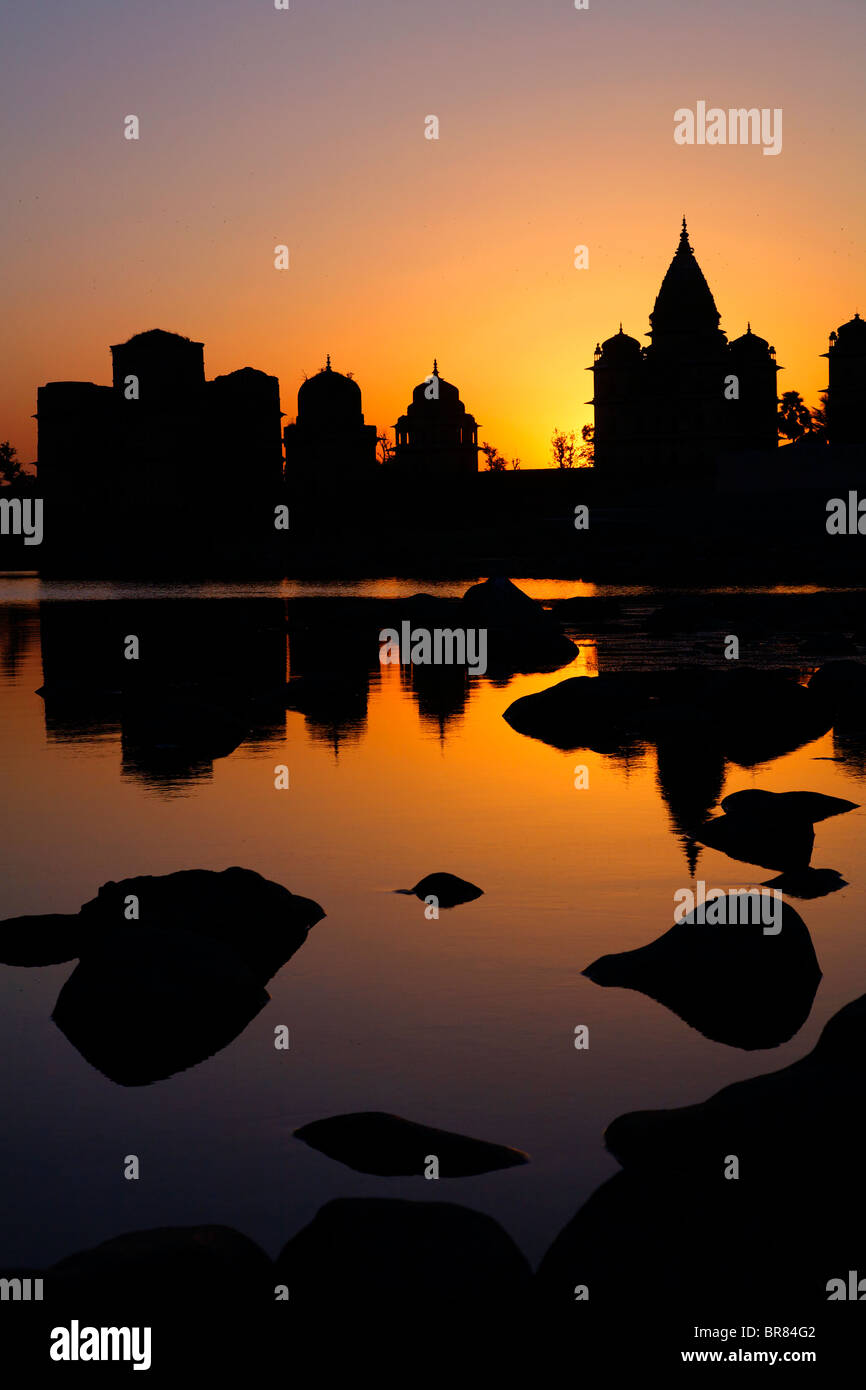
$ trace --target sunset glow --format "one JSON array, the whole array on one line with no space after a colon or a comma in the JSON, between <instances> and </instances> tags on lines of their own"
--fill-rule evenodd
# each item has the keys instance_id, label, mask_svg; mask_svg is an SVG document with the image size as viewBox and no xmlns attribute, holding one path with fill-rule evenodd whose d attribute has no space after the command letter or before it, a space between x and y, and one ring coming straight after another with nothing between
<instances>
[{"instance_id":1,"label":"sunset glow","mask_svg":"<svg viewBox=\"0 0 866 1390\"><path fill-rule=\"evenodd\" d=\"M138 4L92 0L84 5L41 4L6 14L1 35L11 62L3 93L8 139L2 158L7 201L3 240L6 369L0 389L0 431L27 461L35 456L35 387L53 379L111 380L108 345L157 325L203 341L209 378L248 363L280 376L282 409L291 420L302 375L319 371L327 354L362 385L366 420L389 431L435 356L480 424L479 436L525 467L547 465L552 429L578 429L592 418L590 365L595 344L622 326L641 341L685 211L693 245L731 339L751 326L778 349L780 391L798 389L811 405L825 386L827 335L863 305L862 66L866 13L848 0L736 3L697 10L683 0L607 2L580 13L564 1L488 6L456 0L418 7L384 0L358 6L295 2L289 11L223 0ZM785 144L775 159L752 147L680 147L673 141L674 111L703 99L711 105L782 108ZM141 140L123 139L124 116L140 116ZM274 246L290 246L290 270L274 270ZM432 112L440 119L440 139L424 139L424 120ZM572 267L577 244L589 247L589 270Z\"/></svg>"}]
</instances>

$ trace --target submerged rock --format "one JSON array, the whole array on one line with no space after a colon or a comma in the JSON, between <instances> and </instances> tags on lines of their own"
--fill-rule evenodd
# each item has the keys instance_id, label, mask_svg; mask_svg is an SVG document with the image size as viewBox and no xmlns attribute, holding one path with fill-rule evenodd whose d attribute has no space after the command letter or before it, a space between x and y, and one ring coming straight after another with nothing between
<instances>
[{"instance_id":1,"label":"submerged rock","mask_svg":"<svg viewBox=\"0 0 866 1390\"><path fill-rule=\"evenodd\" d=\"M393 890L400 894L417 896L422 901L431 896L436 897L439 907L450 908L474 900L483 895L483 890L470 882L452 874L443 872L426 875L413 888Z\"/></svg>"},{"instance_id":2,"label":"submerged rock","mask_svg":"<svg viewBox=\"0 0 866 1390\"><path fill-rule=\"evenodd\" d=\"M809 1016L821 974L808 929L794 908L781 902L773 905L781 909L780 929L776 935L765 935L761 923L714 925L699 922L694 912L653 942L634 950L600 957L582 973L599 986L635 989L666 1007L711 1040L748 1050L778 1046L793 1037ZM757 904L754 895L751 902L741 897L737 907L751 913Z\"/></svg>"},{"instance_id":3,"label":"submerged rock","mask_svg":"<svg viewBox=\"0 0 866 1390\"><path fill-rule=\"evenodd\" d=\"M295 1136L313 1148L357 1171L384 1176L423 1176L430 1155L437 1157L440 1178L472 1176L529 1163L528 1155L519 1150L410 1121L385 1112L357 1112L315 1121L295 1131Z\"/></svg>"}]
</instances>

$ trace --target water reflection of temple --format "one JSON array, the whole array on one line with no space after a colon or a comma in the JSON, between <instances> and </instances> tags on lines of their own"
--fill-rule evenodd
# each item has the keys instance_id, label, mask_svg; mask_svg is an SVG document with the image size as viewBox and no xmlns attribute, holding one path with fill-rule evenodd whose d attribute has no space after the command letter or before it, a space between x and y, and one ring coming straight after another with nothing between
<instances>
[{"instance_id":1,"label":"water reflection of temple","mask_svg":"<svg viewBox=\"0 0 866 1390\"><path fill-rule=\"evenodd\" d=\"M231 753L240 743L266 745L284 739L285 605L280 599L169 600L121 599L88 601L44 601L40 607L45 725L50 740L76 742L121 736L123 774L164 790L211 776L214 759ZM137 659L127 659L131 637L137 638Z\"/></svg>"}]
</instances>

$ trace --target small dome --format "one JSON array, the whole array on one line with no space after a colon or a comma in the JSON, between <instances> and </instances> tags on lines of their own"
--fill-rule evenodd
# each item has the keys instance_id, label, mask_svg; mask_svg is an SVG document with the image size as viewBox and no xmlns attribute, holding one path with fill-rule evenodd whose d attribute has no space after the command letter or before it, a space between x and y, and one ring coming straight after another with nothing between
<instances>
[{"instance_id":1,"label":"small dome","mask_svg":"<svg viewBox=\"0 0 866 1390\"><path fill-rule=\"evenodd\" d=\"M839 327L837 334L836 341L838 349L849 352L863 353L866 349L866 321L860 317L859 313L855 313L854 318Z\"/></svg>"},{"instance_id":2,"label":"small dome","mask_svg":"<svg viewBox=\"0 0 866 1390\"><path fill-rule=\"evenodd\" d=\"M606 362L625 362L640 357L641 347L639 341L624 333L621 324L618 333L612 337L604 341L601 346L601 357Z\"/></svg>"},{"instance_id":3,"label":"small dome","mask_svg":"<svg viewBox=\"0 0 866 1390\"><path fill-rule=\"evenodd\" d=\"M329 356L326 367L302 383L298 393L298 421L302 422L302 417L313 416L326 419L332 423L357 423L362 411L362 398L359 384L349 377L332 370Z\"/></svg>"},{"instance_id":4,"label":"small dome","mask_svg":"<svg viewBox=\"0 0 866 1390\"><path fill-rule=\"evenodd\" d=\"M771 355L772 351L768 341L757 335L753 334L749 323L746 333L729 344L731 351L740 356L748 357L754 360L764 359Z\"/></svg>"},{"instance_id":5,"label":"small dome","mask_svg":"<svg viewBox=\"0 0 866 1390\"><path fill-rule=\"evenodd\" d=\"M440 377L438 370L438 361L434 359L432 374L414 388L412 396L412 404L424 407L441 407L446 404L450 410L464 412L465 408L460 400L458 388ZM434 395L432 391L432 382L434 377L438 383L438 394Z\"/></svg>"}]
</instances>

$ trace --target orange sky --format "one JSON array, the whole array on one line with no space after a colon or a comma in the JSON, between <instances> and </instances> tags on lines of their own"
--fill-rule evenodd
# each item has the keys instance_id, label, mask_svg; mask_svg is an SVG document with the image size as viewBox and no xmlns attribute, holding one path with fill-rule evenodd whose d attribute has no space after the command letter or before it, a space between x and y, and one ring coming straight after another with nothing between
<instances>
[{"instance_id":1,"label":"orange sky","mask_svg":"<svg viewBox=\"0 0 866 1390\"><path fill-rule=\"evenodd\" d=\"M332 353L334 367L358 377L368 423L391 427L436 356L490 442L526 467L548 463L550 432L591 421L589 365L595 343L618 328L641 338L686 212L692 242L731 338L751 326L778 349L780 391L798 388L811 405L826 382L826 336L865 304L862 249L866 227L861 70L866 14L859 0L763 0L697 8L684 0L620 0L577 12L562 0L484 5L478 0L294 3L288 12L218 0L147 5L88 0L77 7L51 5L4 21L13 71L2 100L15 131L1 158L9 200L2 248L7 369L0 384L0 438L10 437L25 461L35 457L35 387L56 379L110 380L109 344L157 326L203 340L208 377L248 364L279 375L286 418L294 418L296 387ZM755 147L679 147L673 142L674 111L702 100L719 105L783 108L783 153L772 159ZM140 114L141 140L123 140L123 117ZM272 268L276 244L289 244L291 269ZM589 246L590 269L573 269L574 246ZM440 117L439 141L423 138L427 114Z\"/></svg>"}]
</instances>

